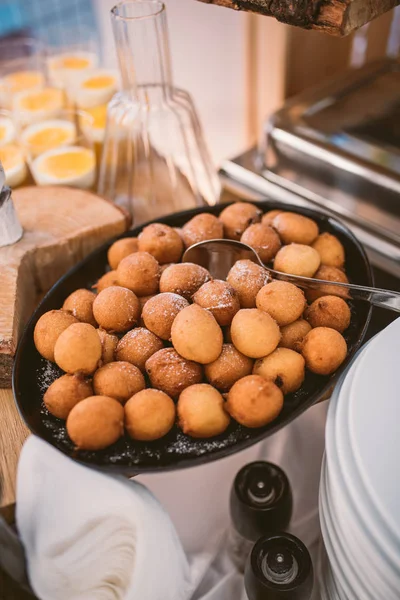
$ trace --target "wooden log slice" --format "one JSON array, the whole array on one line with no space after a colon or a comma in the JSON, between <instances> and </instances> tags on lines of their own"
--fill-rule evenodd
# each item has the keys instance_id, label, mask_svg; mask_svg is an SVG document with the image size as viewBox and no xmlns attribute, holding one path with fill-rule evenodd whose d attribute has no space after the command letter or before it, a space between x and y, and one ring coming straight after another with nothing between
<instances>
[{"instance_id":1,"label":"wooden log slice","mask_svg":"<svg viewBox=\"0 0 400 600\"><path fill-rule=\"evenodd\" d=\"M107 240L124 232L127 227L127 221L123 213L115 205L88 191L62 187L24 187L13 192L13 199L16 211L24 231L22 238L14 244L0 248L0 388L10 387L13 359L21 332L27 320L32 313L40 296L50 288L66 271Z\"/></svg>"},{"instance_id":2,"label":"wooden log slice","mask_svg":"<svg viewBox=\"0 0 400 600\"><path fill-rule=\"evenodd\" d=\"M317 29L332 35L343 36L371 21L382 14L400 4L400 0L200 0L206 3L219 5L237 10L242 10L271 16L282 22L306 29Z\"/></svg>"}]
</instances>

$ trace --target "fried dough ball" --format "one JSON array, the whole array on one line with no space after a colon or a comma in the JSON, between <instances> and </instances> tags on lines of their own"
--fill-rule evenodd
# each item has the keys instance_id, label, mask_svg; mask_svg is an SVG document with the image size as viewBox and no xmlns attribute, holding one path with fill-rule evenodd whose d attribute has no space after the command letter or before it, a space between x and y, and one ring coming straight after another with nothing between
<instances>
[{"instance_id":1,"label":"fried dough ball","mask_svg":"<svg viewBox=\"0 0 400 600\"><path fill-rule=\"evenodd\" d=\"M227 277L227 281L238 292L240 304L242 308L254 308L256 305L256 296L259 291L268 281L269 277L267 271L259 265L249 260L238 260L230 270Z\"/></svg>"},{"instance_id":2,"label":"fried dough ball","mask_svg":"<svg viewBox=\"0 0 400 600\"><path fill-rule=\"evenodd\" d=\"M201 241L223 238L223 226L221 221L214 215L207 213L203 213L195 216L182 227L182 237L186 248Z\"/></svg>"},{"instance_id":3,"label":"fried dough ball","mask_svg":"<svg viewBox=\"0 0 400 600\"><path fill-rule=\"evenodd\" d=\"M140 307L141 313L142 313L144 305L146 304L148 300L155 297L158 294L153 294L146 296L142 296L138 298L139 300Z\"/></svg>"},{"instance_id":4,"label":"fried dough ball","mask_svg":"<svg viewBox=\"0 0 400 600\"><path fill-rule=\"evenodd\" d=\"M139 247L139 251L143 252L147 252L153 256L161 264L178 262L182 256L183 250L183 243L181 237L173 228L161 223L153 223L144 228L138 237Z\"/></svg>"},{"instance_id":5,"label":"fried dough ball","mask_svg":"<svg viewBox=\"0 0 400 600\"><path fill-rule=\"evenodd\" d=\"M174 424L176 415L176 409L173 400L166 394L162 391L154 389L146 389L139 392L129 399L125 406L125 424L127 431L131 438L143 441L152 441L163 437L171 430Z\"/></svg>"},{"instance_id":6,"label":"fried dough ball","mask_svg":"<svg viewBox=\"0 0 400 600\"><path fill-rule=\"evenodd\" d=\"M118 337L107 332L100 328L96 330L101 341L102 351L101 360L102 364L106 364L114 361L114 356L118 342Z\"/></svg>"},{"instance_id":7,"label":"fried dough ball","mask_svg":"<svg viewBox=\"0 0 400 600\"><path fill-rule=\"evenodd\" d=\"M284 348L278 348L269 355L256 361L253 369L253 373L261 376L265 379L273 382L282 390L283 394L293 393L301 387L305 377L305 361L302 355L290 349Z\"/></svg>"},{"instance_id":8,"label":"fried dough ball","mask_svg":"<svg viewBox=\"0 0 400 600\"><path fill-rule=\"evenodd\" d=\"M140 313L140 306L139 301L135 294L130 290L126 288L118 286L111 286L99 293L94 302L93 307L94 316L99 326L108 331L119 332L123 332L134 326L138 321Z\"/></svg>"},{"instance_id":9,"label":"fried dough ball","mask_svg":"<svg viewBox=\"0 0 400 600\"><path fill-rule=\"evenodd\" d=\"M171 338L173 346L178 353L185 358L202 364L206 364L215 361L222 351L223 339L222 331L213 315L208 311L195 304L188 306L179 312L174 321L171 330Z\"/></svg>"},{"instance_id":10,"label":"fried dough ball","mask_svg":"<svg viewBox=\"0 0 400 600\"><path fill-rule=\"evenodd\" d=\"M261 223L256 223L247 228L241 236L240 241L254 248L264 263L268 263L274 258L281 246L281 242L279 236L273 228Z\"/></svg>"},{"instance_id":11,"label":"fried dough ball","mask_svg":"<svg viewBox=\"0 0 400 600\"><path fill-rule=\"evenodd\" d=\"M220 326L225 326L230 324L234 316L240 308L240 303L238 294L234 288L227 282L219 280L211 280L203 285L193 296L193 301L201 307L210 311Z\"/></svg>"},{"instance_id":12,"label":"fried dough ball","mask_svg":"<svg viewBox=\"0 0 400 600\"><path fill-rule=\"evenodd\" d=\"M319 231L317 223L308 217L298 214L290 212L285 212L277 215L273 220L272 224L274 228L278 233L283 243L288 244L294 243L307 245L312 244L319 234Z\"/></svg>"},{"instance_id":13,"label":"fried dough ball","mask_svg":"<svg viewBox=\"0 0 400 600\"><path fill-rule=\"evenodd\" d=\"M115 355L117 361L125 361L134 365L142 371L144 371L146 362L154 353L163 348L163 343L156 335L147 329L142 327L138 327L128 332L118 343Z\"/></svg>"},{"instance_id":14,"label":"fried dough ball","mask_svg":"<svg viewBox=\"0 0 400 600\"><path fill-rule=\"evenodd\" d=\"M220 214L219 219L223 222L224 236L229 239L240 240L243 233L250 225L260 222L262 214L262 211L253 204L246 202L236 202L226 207Z\"/></svg>"},{"instance_id":15,"label":"fried dough ball","mask_svg":"<svg viewBox=\"0 0 400 600\"><path fill-rule=\"evenodd\" d=\"M230 422L230 417L225 410L225 402L222 396L215 388L208 384L196 384L187 388L180 394L177 407L179 425L185 434L195 438L210 438L222 434L227 428Z\"/></svg>"},{"instance_id":16,"label":"fried dough ball","mask_svg":"<svg viewBox=\"0 0 400 600\"><path fill-rule=\"evenodd\" d=\"M166 263L162 265L160 265L160 277L162 273L170 266L176 264L174 263Z\"/></svg>"},{"instance_id":17,"label":"fried dough ball","mask_svg":"<svg viewBox=\"0 0 400 600\"><path fill-rule=\"evenodd\" d=\"M272 281L263 287L258 293L256 299L256 304L258 308L269 314L277 322L279 326L285 326L297 320L302 314L306 307L306 300L303 291L293 284L282 281Z\"/></svg>"},{"instance_id":18,"label":"fried dough ball","mask_svg":"<svg viewBox=\"0 0 400 600\"><path fill-rule=\"evenodd\" d=\"M247 375L251 374L253 367L253 360L244 355L235 348L233 344L229 343L223 345L222 351L219 357L211 363L205 366L205 375L210 384L222 392L228 391L236 381Z\"/></svg>"},{"instance_id":19,"label":"fried dough ball","mask_svg":"<svg viewBox=\"0 0 400 600\"><path fill-rule=\"evenodd\" d=\"M275 350L280 340L280 331L278 325L270 315L259 309L241 309L235 316L231 325L231 335L234 346L243 354L251 358L260 358L269 354Z\"/></svg>"},{"instance_id":20,"label":"fried dough ball","mask_svg":"<svg viewBox=\"0 0 400 600\"><path fill-rule=\"evenodd\" d=\"M338 296L345 299L350 297L350 295L347 288L340 288L333 285L320 285L316 290L307 290L306 294L308 302L311 302L323 296ZM323 279L326 281L334 281L340 283L350 283L346 275L342 270L335 267L329 267L322 264L314 276L314 279Z\"/></svg>"},{"instance_id":21,"label":"fried dough ball","mask_svg":"<svg viewBox=\"0 0 400 600\"><path fill-rule=\"evenodd\" d=\"M45 405L51 414L61 419L66 420L71 410L77 403L85 398L93 395L93 390L91 384L83 377L75 375L65 374L56 380L49 386L44 395L43 400Z\"/></svg>"},{"instance_id":22,"label":"fried dough ball","mask_svg":"<svg viewBox=\"0 0 400 600\"><path fill-rule=\"evenodd\" d=\"M177 398L184 389L189 386L201 382L203 377L203 370L200 364L187 360L179 355L173 348L164 348L151 356L146 362L145 368L150 380L152 387L160 389L173 398Z\"/></svg>"},{"instance_id":23,"label":"fried dough ball","mask_svg":"<svg viewBox=\"0 0 400 600\"><path fill-rule=\"evenodd\" d=\"M108 363L96 371L93 378L93 386L95 394L107 396L114 398L123 404L133 395L145 388L145 381L143 375L139 369L129 362L121 361Z\"/></svg>"},{"instance_id":24,"label":"fried dough ball","mask_svg":"<svg viewBox=\"0 0 400 600\"><path fill-rule=\"evenodd\" d=\"M34 340L35 346L39 353L46 359L54 362L54 348L59 335L71 325L79 322L72 314L62 310L51 310L41 316L35 326L34 333Z\"/></svg>"},{"instance_id":25,"label":"fried dough ball","mask_svg":"<svg viewBox=\"0 0 400 600\"><path fill-rule=\"evenodd\" d=\"M98 366L102 353L102 346L96 329L90 324L77 322L71 325L61 333L56 342L54 350L54 356L56 364L64 371L71 374L78 373L89 375L93 373Z\"/></svg>"},{"instance_id":26,"label":"fried dough ball","mask_svg":"<svg viewBox=\"0 0 400 600\"><path fill-rule=\"evenodd\" d=\"M159 285L160 273L160 268L156 259L150 254L146 252L138 252L128 256L122 260L118 266L117 273L119 285L128 288L138 296L147 296L157 293Z\"/></svg>"},{"instance_id":27,"label":"fried dough ball","mask_svg":"<svg viewBox=\"0 0 400 600\"><path fill-rule=\"evenodd\" d=\"M108 251L107 256L109 264L112 270L116 270L120 262L126 257L133 253L138 252L138 239L131 237L127 237L118 240L111 245Z\"/></svg>"},{"instance_id":28,"label":"fried dough ball","mask_svg":"<svg viewBox=\"0 0 400 600\"><path fill-rule=\"evenodd\" d=\"M192 263L178 263L170 266L162 273L160 281L160 293L169 292L177 294L190 301L193 295L203 284L211 279L209 272L204 268L199 265Z\"/></svg>"},{"instance_id":29,"label":"fried dough ball","mask_svg":"<svg viewBox=\"0 0 400 600\"><path fill-rule=\"evenodd\" d=\"M349 298L349 291L345 288L339 288L334 286L324 285L320 285L319 289L313 289L307 290L306 295L309 302L312 302L318 298L327 295L335 295L344 298L344 299ZM321 265L317 272L314 274L314 278L335 282L344 283L350 283L345 273L340 269L331 266Z\"/></svg>"},{"instance_id":30,"label":"fried dough ball","mask_svg":"<svg viewBox=\"0 0 400 600\"><path fill-rule=\"evenodd\" d=\"M334 329L341 333L349 327L351 318L351 312L349 307L343 299L336 296L327 295L314 301L306 310L305 317L312 327L326 327Z\"/></svg>"},{"instance_id":31,"label":"fried dough ball","mask_svg":"<svg viewBox=\"0 0 400 600\"><path fill-rule=\"evenodd\" d=\"M157 336L164 340L171 340L171 330L174 319L181 310L189 305L188 301L180 295L173 293L166 292L157 295L150 299L143 308L142 314L142 318L146 327Z\"/></svg>"},{"instance_id":32,"label":"fried dough ball","mask_svg":"<svg viewBox=\"0 0 400 600\"><path fill-rule=\"evenodd\" d=\"M273 221L276 216L285 212L279 209L275 209L267 212L262 216L261 223L265 225L272 226Z\"/></svg>"},{"instance_id":33,"label":"fried dough ball","mask_svg":"<svg viewBox=\"0 0 400 600\"><path fill-rule=\"evenodd\" d=\"M306 367L313 372L322 375L328 375L334 372L342 363L345 359L347 354L347 345L345 340L339 332L331 328L323 327L317 327L309 332L304 340L302 348L302 354L306 362Z\"/></svg>"},{"instance_id":34,"label":"fried dough ball","mask_svg":"<svg viewBox=\"0 0 400 600\"><path fill-rule=\"evenodd\" d=\"M281 248L275 257L274 264L274 269L285 273L309 277L313 277L320 265L320 258L318 252L310 246L292 243Z\"/></svg>"},{"instance_id":35,"label":"fried dough ball","mask_svg":"<svg viewBox=\"0 0 400 600\"><path fill-rule=\"evenodd\" d=\"M66 425L67 431L69 436L79 450L83 450L94 451L103 449L113 444L123 435L124 429L124 408L114 398L103 396L91 396L79 402L71 411L68 417Z\"/></svg>"},{"instance_id":36,"label":"fried dough ball","mask_svg":"<svg viewBox=\"0 0 400 600\"><path fill-rule=\"evenodd\" d=\"M92 287L92 288L96 289L98 293L99 293L108 287L118 285L118 281L117 272L116 273L115 269L104 274Z\"/></svg>"},{"instance_id":37,"label":"fried dough ball","mask_svg":"<svg viewBox=\"0 0 400 600\"><path fill-rule=\"evenodd\" d=\"M322 265L325 265L338 268L343 268L345 261L345 252L343 246L337 237L327 232L324 232L318 236L316 240L313 242L312 247L319 253Z\"/></svg>"},{"instance_id":38,"label":"fried dough ball","mask_svg":"<svg viewBox=\"0 0 400 600\"><path fill-rule=\"evenodd\" d=\"M300 319L281 328L281 340L279 344L280 347L288 348L297 352L301 352L302 343L305 337L311 329L311 325L304 319Z\"/></svg>"},{"instance_id":39,"label":"fried dough ball","mask_svg":"<svg viewBox=\"0 0 400 600\"><path fill-rule=\"evenodd\" d=\"M79 321L88 323L94 326L97 325L93 315L93 303L96 296L94 293L86 289L78 289L69 295L64 302L63 309L72 313Z\"/></svg>"},{"instance_id":40,"label":"fried dough ball","mask_svg":"<svg viewBox=\"0 0 400 600\"><path fill-rule=\"evenodd\" d=\"M282 409L284 399L282 391L272 382L266 380L258 375L248 375L235 383L230 390L228 395L228 399L225 406L230 415L238 422L243 425L250 428L256 428L264 426L271 422L278 416Z\"/></svg>"}]
</instances>

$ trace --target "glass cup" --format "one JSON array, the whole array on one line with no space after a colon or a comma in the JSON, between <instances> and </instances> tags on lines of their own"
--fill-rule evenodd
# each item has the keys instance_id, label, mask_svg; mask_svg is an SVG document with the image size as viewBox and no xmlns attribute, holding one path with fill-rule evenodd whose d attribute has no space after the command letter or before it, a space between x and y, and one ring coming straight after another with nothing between
<instances>
[{"instance_id":1,"label":"glass cup","mask_svg":"<svg viewBox=\"0 0 400 600\"><path fill-rule=\"evenodd\" d=\"M46 54L44 45L38 40L31 38L22 38L14 40L0 41L0 107L7 108L11 108L14 95L20 92L25 91L39 89L45 85L46 79Z\"/></svg>"},{"instance_id":2,"label":"glass cup","mask_svg":"<svg viewBox=\"0 0 400 600\"><path fill-rule=\"evenodd\" d=\"M28 175L28 170L26 164L24 151L20 146L17 140L17 131L12 118L12 112L5 110L0 110L0 160L5 171L6 183L11 188L15 188L27 183Z\"/></svg>"},{"instance_id":3,"label":"glass cup","mask_svg":"<svg viewBox=\"0 0 400 600\"><path fill-rule=\"evenodd\" d=\"M67 102L64 90L53 86L46 85L36 89L21 91L14 94L12 100L12 111L15 124L22 129L34 123L39 123L45 120L58 117L67 107Z\"/></svg>"},{"instance_id":4,"label":"glass cup","mask_svg":"<svg viewBox=\"0 0 400 600\"><path fill-rule=\"evenodd\" d=\"M64 110L54 118L31 124L20 133L21 144L25 151L32 176L37 185L52 185L67 186L85 189L94 189L96 182L96 160L91 133L93 126L93 117L84 111Z\"/></svg>"},{"instance_id":5,"label":"glass cup","mask_svg":"<svg viewBox=\"0 0 400 600\"><path fill-rule=\"evenodd\" d=\"M50 28L46 31L46 40L48 55L47 62L47 66L50 82L54 85L63 88L68 92L68 88L75 83L76 77L80 76L87 71L97 67L99 62L99 55L97 39L95 33L91 30L85 27L78 26L73 29L65 29L61 25Z\"/></svg>"}]
</instances>

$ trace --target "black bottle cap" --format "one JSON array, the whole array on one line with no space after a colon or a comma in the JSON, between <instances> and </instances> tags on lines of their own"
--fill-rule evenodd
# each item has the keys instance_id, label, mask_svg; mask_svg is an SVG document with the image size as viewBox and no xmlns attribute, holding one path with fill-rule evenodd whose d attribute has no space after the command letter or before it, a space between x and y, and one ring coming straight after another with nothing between
<instances>
[{"instance_id":1,"label":"black bottle cap","mask_svg":"<svg viewBox=\"0 0 400 600\"><path fill-rule=\"evenodd\" d=\"M286 533L274 533L259 539L254 546L246 564L245 577L245 588L249 600L307 600L311 597L313 586L313 568L310 555L304 544L296 537Z\"/></svg>"},{"instance_id":2,"label":"black bottle cap","mask_svg":"<svg viewBox=\"0 0 400 600\"><path fill-rule=\"evenodd\" d=\"M263 461L257 461L248 464L241 469L236 476L231 490L230 501L230 508L233 525L240 535L251 541L256 541L264 534L274 531L281 531L287 529L292 513L292 494L289 482L284 472L276 465Z\"/></svg>"}]
</instances>

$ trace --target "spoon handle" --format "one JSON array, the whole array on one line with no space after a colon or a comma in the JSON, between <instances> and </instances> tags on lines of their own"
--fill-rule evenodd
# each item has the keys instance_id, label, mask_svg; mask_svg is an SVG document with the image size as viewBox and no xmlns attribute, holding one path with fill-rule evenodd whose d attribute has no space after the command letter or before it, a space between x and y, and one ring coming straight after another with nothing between
<instances>
[{"instance_id":1,"label":"spoon handle","mask_svg":"<svg viewBox=\"0 0 400 600\"><path fill-rule=\"evenodd\" d=\"M352 284L333 282L286 274L278 271L269 270L273 277L276 279L292 283L304 289L319 289L323 286L335 287L348 293L348 297L354 300L361 300L370 302L372 305L397 312L400 312L400 292L389 290L361 286Z\"/></svg>"}]
</instances>

